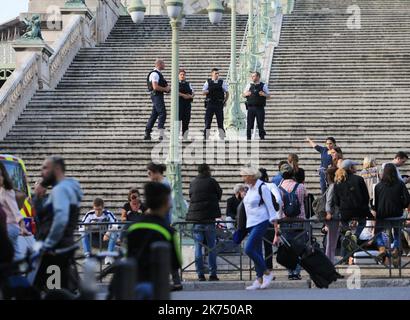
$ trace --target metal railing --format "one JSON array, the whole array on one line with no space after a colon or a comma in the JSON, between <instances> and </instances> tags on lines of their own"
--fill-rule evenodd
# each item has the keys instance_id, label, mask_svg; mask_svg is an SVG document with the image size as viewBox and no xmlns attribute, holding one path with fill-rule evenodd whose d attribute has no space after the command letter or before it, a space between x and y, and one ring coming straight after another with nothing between
<instances>
[{"instance_id":1,"label":"metal railing","mask_svg":"<svg viewBox=\"0 0 410 320\"><path fill-rule=\"evenodd\" d=\"M361 223L363 228L374 228L373 236L358 243L351 240L351 250L346 250L334 264L338 268L343 268L343 264L348 264L349 258L354 256L356 252L361 252L375 263L360 264L361 270L378 270L383 272L376 277L402 278L410 276L410 273L403 274L403 269L410 269L410 258L402 257L403 247L403 237L405 233L409 235L410 227L405 225L410 223L410 219L395 218L382 220L370 220L376 222L376 226L366 226L364 219ZM212 249L206 242L199 243L204 251L203 257L206 270L207 266L206 259L211 251L215 251L218 259L218 274L227 275L228 280L251 280L255 269L252 261L245 253L246 238L240 245L234 245L232 239L232 232L225 227L232 225L232 221L215 221L216 243ZM92 247L99 252L106 251L106 242L113 241L110 235L109 241L103 241L104 234L108 232L115 235L115 250L124 249L125 231L127 225L133 222L102 223L79 223L80 227L89 227L76 233L78 243L82 242L84 238L93 234L97 239ZM294 231L299 229L297 237L306 236L306 246L319 241L323 222L316 219L309 219L305 220L296 220L299 224L303 224L303 228L297 227ZM193 233L194 222L178 222L173 225L179 234L181 246L179 250L185 249L194 253L195 239ZM396 248L391 248L391 241L386 242L385 264L382 257L374 254L372 246L368 243L374 242L381 235L387 231L389 239L393 237L392 232L396 232ZM182 279L190 274L196 274L195 258L184 261L180 274ZM279 220L281 232L287 230L293 231L295 220ZM109 267L101 262L99 270L101 282ZM272 247L272 237L264 237L264 245ZM396 258L398 265L394 266L393 259L395 249L398 254ZM274 258L274 251L269 255L265 256L265 260ZM350 241L342 232L341 240ZM272 269L276 271L285 270L280 266ZM81 260L77 260L81 268L82 266ZM342 223L339 219L332 221Z\"/></svg>"},{"instance_id":2,"label":"metal railing","mask_svg":"<svg viewBox=\"0 0 410 320\"><path fill-rule=\"evenodd\" d=\"M345 252L339 260L334 263L335 267L342 267L343 264L347 264L350 257L353 257L356 252L364 252L369 258L374 260L373 264L359 265L363 270L388 270L388 278L394 278L393 270L398 270L398 278L403 278L403 269L409 268L410 260L404 261L402 256L403 248L402 244L403 236L403 232L409 234L409 227L406 227L405 222L410 220L410 219L396 218L392 219L378 220L376 227L363 226L363 229L368 228L377 228L371 239L363 240L361 244L351 243L353 249ZM216 251L219 257L234 269L227 272L223 270L217 272L220 274L239 272L239 280L244 280L244 274L249 272L249 280L252 280L252 273L255 269L252 262L244 253L244 246L246 239L238 246L238 251L234 253L220 253L223 242L217 242L214 248L210 248L206 243L201 243L205 251L203 264L206 265L206 257L210 251ZM390 233L391 229L395 229L398 234L397 238L398 240L397 255L398 265L394 266L391 258L395 249L390 246L390 242L386 244L386 256L389 263L383 263L382 258L373 254L368 246L369 242L373 241L386 230ZM292 225L296 223L303 224L303 228L298 227L294 230L299 230L297 237L306 236L306 245L310 246L313 243L319 243L318 239L321 235L317 231L322 228L318 224L323 222L316 219L310 219L308 220L282 220L278 221L281 226L281 233L285 230L292 231ZM185 237L194 241L192 230L193 223L185 222L176 223L176 227L180 234L181 240ZM184 273L195 273L197 270L187 270L195 264L195 260L184 263L181 273L182 277ZM272 239L264 239L264 245L272 246ZM216 221L216 225L233 223L229 221ZM265 256L265 261L273 258L273 255ZM283 270L283 267L273 268L274 271ZM348 238L341 234L341 238L348 240ZM290 227L284 227L287 225L291 225ZM337 221L342 222L340 220L332 220Z\"/></svg>"}]
</instances>

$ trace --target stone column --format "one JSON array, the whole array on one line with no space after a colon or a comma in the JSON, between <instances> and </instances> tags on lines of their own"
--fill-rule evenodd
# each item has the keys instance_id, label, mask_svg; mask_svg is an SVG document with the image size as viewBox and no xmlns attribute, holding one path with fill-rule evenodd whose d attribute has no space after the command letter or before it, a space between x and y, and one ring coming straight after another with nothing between
<instances>
[{"instance_id":1,"label":"stone column","mask_svg":"<svg viewBox=\"0 0 410 320\"><path fill-rule=\"evenodd\" d=\"M19 69L27 59L31 53L35 53L40 56L38 68L39 89L46 89L50 88L49 60L50 56L54 53L53 49L42 40L40 39L21 39L23 38L17 40L13 43L13 47L16 52L16 69Z\"/></svg>"},{"instance_id":2,"label":"stone column","mask_svg":"<svg viewBox=\"0 0 410 320\"><path fill-rule=\"evenodd\" d=\"M95 45L95 40L92 36L92 32L90 23L93 17L91 10L85 5L77 2L71 3L67 1L67 2L63 8L61 8L62 21L63 25L63 30L70 22L73 17L77 15L81 16L83 19L82 31L83 37L83 43L82 47L91 47Z\"/></svg>"}]
</instances>

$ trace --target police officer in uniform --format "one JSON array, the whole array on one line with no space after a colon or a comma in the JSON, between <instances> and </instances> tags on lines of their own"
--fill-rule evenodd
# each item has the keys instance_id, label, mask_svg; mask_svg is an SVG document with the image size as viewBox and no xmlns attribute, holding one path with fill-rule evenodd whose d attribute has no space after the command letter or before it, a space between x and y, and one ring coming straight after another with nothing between
<instances>
[{"instance_id":1,"label":"police officer in uniform","mask_svg":"<svg viewBox=\"0 0 410 320\"><path fill-rule=\"evenodd\" d=\"M188 132L191 115L191 104L193 100L194 96L194 91L190 83L186 81L186 73L184 69L180 69L179 72L179 120L182 121L182 129L183 139L187 139Z\"/></svg>"},{"instance_id":2,"label":"police officer in uniform","mask_svg":"<svg viewBox=\"0 0 410 320\"><path fill-rule=\"evenodd\" d=\"M264 129L266 99L270 97L267 85L261 82L260 81L260 72L253 72L251 76L252 82L247 85L243 93L243 95L247 100L246 104L247 108L247 139L250 140L251 138L252 131L254 127L255 118L256 118L259 134L260 139L264 141L266 133Z\"/></svg>"},{"instance_id":3,"label":"police officer in uniform","mask_svg":"<svg viewBox=\"0 0 410 320\"><path fill-rule=\"evenodd\" d=\"M223 109L226 102L229 96L227 83L223 80L219 78L219 71L216 67L211 70L211 78L206 81L203 87L203 95L206 95L205 104L206 109L205 116L205 123L204 138L207 139L209 138L212 120L214 115L216 116L219 131L219 135L222 140L225 136L224 125L224 114Z\"/></svg>"},{"instance_id":4,"label":"police officer in uniform","mask_svg":"<svg viewBox=\"0 0 410 320\"><path fill-rule=\"evenodd\" d=\"M151 115L148 121L146 126L144 140L151 140L151 135L152 129L157 119L158 119L158 127L160 134L159 139L162 141L165 127L166 115L166 110L164 100L164 93L170 93L170 87L165 79L162 74L162 72L165 68L165 64L163 60L157 59L155 63L155 68L148 74L147 81L147 86L150 93L153 105Z\"/></svg>"}]
</instances>

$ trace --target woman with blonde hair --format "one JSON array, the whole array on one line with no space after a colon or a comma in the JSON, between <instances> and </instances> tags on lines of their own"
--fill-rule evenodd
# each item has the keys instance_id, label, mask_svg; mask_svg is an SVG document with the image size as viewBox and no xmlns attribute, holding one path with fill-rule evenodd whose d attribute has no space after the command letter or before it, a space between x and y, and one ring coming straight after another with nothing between
<instances>
[{"instance_id":1,"label":"woman with blonde hair","mask_svg":"<svg viewBox=\"0 0 410 320\"><path fill-rule=\"evenodd\" d=\"M369 196L367 188L363 178L355 174L356 170L355 167L358 163L351 160L344 160L342 163L340 168L335 172L335 180L333 196L333 203L339 210L343 232L349 229L349 222L353 220L358 220L358 225L355 234L358 239L366 224L365 219L371 216L369 205Z\"/></svg>"},{"instance_id":2,"label":"woman with blonde hair","mask_svg":"<svg viewBox=\"0 0 410 320\"><path fill-rule=\"evenodd\" d=\"M369 193L369 197L371 201L374 199L374 191L376 184L378 184L380 180L379 175L379 171L377 167L376 162L373 156L366 156L363 161L363 168L360 172L359 174L364 180L366 184Z\"/></svg>"},{"instance_id":3,"label":"woman with blonde hair","mask_svg":"<svg viewBox=\"0 0 410 320\"><path fill-rule=\"evenodd\" d=\"M279 213L275 208L275 204L273 200L272 194L267 185L260 179L261 175L259 170L250 166L241 169L240 174L244 182L248 188L246 195L243 200L246 216L246 227L249 234L245 247L245 253L254 261L257 278L252 285L246 288L248 290L266 289L274 278L273 273L268 270L262 251L263 238L270 224L273 224L275 229L274 244L279 243L278 226L277 221L279 218Z\"/></svg>"}]
</instances>

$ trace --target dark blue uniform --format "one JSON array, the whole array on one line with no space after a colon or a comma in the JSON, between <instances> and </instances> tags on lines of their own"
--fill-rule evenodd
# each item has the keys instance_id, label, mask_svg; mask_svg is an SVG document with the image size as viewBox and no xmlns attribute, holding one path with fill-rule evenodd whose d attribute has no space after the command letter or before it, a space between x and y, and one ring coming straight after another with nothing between
<instances>
[{"instance_id":1,"label":"dark blue uniform","mask_svg":"<svg viewBox=\"0 0 410 320\"><path fill-rule=\"evenodd\" d=\"M158 129L165 129L166 115L166 111L164 99L164 94L165 93L153 90L152 84L149 78L152 72L156 72L159 77L158 85L162 87L166 87L168 85L167 82L160 71L156 70L152 70L149 74L147 78L147 85L150 92L151 98L153 105L151 114L146 126L145 133L146 137L149 137L153 127L158 118Z\"/></svg>"},{"instance_id":2,"label":"dark blue uniform","mask_svg":"<svg viewBox=\"0 0 410 320\"><path fill-rule=\"evenodd\" d=\"M183 97L179 97L179 121L182 121L182 132L185 137L185 134L188 130L191 117L191 103L194 99L184 99ZM193 92L189 83L190 82L184 81L180 81L179 84L179 91L180 93L192 95Z\"/></svg>"},{"instance_id":3,"label":"dark blue uniform","mask_svg":"<svg viewBox=\"0 0 410 320\"><path fill-rule=\"evenodd\" d=\"M220 79L215 83L212 79L208 79L208 92L206 100L205 125L204 136L206 140L209 136L210 131L213 118L214 114L216 116L218 128L220 133L220 137L223 138L224 136L224 115L223 111L225 94L223 87L223 81L224 80Z\"/></svg>"},{"instance_id":4,"label":"dark blue uniform","mask_svg":"<svg viewBox=\"0 0 410 320\"><path fill-rule=\"evenodd\" d=\"M251 138L251 133L254 126L255 117L256 118L259 134L260 139L263 140L266 134L264 128L265 114L266 96L260 96L258 92L263 91L264 83L260 82L262 83L256 84L252 83L249 90L251 93L251 95L247 97L247 101L246 104L248 112L247 113L247 139L250 140Z\"/></svg>"}]
</instances>

